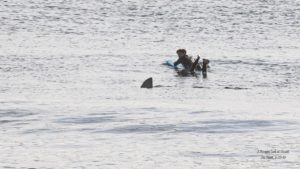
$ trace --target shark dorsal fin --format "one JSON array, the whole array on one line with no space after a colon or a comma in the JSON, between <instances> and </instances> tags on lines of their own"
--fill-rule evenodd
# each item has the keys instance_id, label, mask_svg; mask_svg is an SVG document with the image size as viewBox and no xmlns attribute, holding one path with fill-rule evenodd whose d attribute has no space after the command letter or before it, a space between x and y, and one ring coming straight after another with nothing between
<instances>
[{"instance_id":1,"label":"shark dorsal fin","mask_svg":"<svg viewBox=\"0 0 300 169\"><path fill-rule=\"evenodd\" d=\"M146 79L141 86L141 88L153 88L153 80L151 76L150 78Z\"/></svg>"}]
</instances>

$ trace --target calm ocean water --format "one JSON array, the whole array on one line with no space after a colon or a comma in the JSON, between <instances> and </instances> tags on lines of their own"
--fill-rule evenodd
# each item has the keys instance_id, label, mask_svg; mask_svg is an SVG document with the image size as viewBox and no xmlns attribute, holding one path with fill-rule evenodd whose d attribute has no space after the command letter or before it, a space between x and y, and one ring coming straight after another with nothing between
<instances>
[{"instance_id":1,"label":"calm ocean water","mask_svg":"<svg viewBox=\"0 0 300 169\"><path fill-rule=\"evenodd\" d=\"M0 6L0 168L89 168L112 169L118 168L139 169L167 168L178 169L211 169L300 168L300 18L300 2L296 0L231 0L227 1L197 0L176 1L166 0L141 1L109 0L2 0ZM177 58L175 53L178 48L185 48L190 56L210 59L211 65L207 78L200 77L177 77L175 71L161 64L166 60ZM138 88L147 77L153 77L155 88L149 90Z\"/></svg>"}]
</instances>

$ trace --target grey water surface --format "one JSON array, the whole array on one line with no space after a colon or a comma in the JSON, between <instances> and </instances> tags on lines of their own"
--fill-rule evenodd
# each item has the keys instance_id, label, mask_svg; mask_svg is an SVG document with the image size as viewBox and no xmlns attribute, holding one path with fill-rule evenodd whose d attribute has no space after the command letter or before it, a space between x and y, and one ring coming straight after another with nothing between
<instances>
[{"instance_id":1,"label":"grey water surface","mask_svg":"<svg viewBox=\"0 0 300 169\"><path fill-rule=\"evenodd\" d=\"M0 5L0 168L36 169L49 168L151 169L155 168L162 169L251 169L255 168L270 169L300 169L300 0L187 0L183 1L175 0L130 1L118 0L1 0ZM178 77L175 71L161 64L167 60L175 60L177 48L185 48L190 56L210 59L211 66L206 79L201 74L197 77ZM139 89L142 82L149 77L153 77L155 89Z\"/></svg>"}]
</instances>

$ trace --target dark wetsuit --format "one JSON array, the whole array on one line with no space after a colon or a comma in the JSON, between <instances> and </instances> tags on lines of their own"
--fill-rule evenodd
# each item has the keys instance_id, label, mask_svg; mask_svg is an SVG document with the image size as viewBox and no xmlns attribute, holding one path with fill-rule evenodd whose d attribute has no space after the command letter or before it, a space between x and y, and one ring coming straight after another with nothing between
<instances>
[{"instance_id":1,"label":"dark wetsuit","mask_svg":"<svg viewBox=\"0 0 300 169\"><path fill-rule=\"evenodd\" d=\"M175 63L174 61L174 66L177 66L178 64L182 64L184 68L188 70L191 69L193 63L191 59L186 55L182 57L180 57Z\"/></svg>"}]
</instances>

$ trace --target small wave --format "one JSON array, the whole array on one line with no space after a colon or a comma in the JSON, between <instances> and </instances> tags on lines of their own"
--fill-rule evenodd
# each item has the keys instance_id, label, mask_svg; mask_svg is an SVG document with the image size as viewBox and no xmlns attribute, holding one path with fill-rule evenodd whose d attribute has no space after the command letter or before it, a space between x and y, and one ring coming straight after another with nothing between
<instances>
[{"instance_id":1,"label":"small wave","mask_svg":"<svg viewBox=\"0 0 300 169\"><path fill-rule=\"evenodd\" d=\"M224 87L224 89L228 89L239 90L245 90L250 88L238 87Z\"/></svg>"},{"instance_id":2,"label":"small wave","mask_svg":"<svg viewBox=\"0 0 300 169\"><path fill-rule=\"evenodd\" d=\"M163 132L176 133L190 133L188 132L197 133L238 133L253 132L265 130L270 131L277 131L290 130L285 127L281 126L291 125L289 126L295 125L299 125L297 123L286 121L279 121L257 120L214 120L212 121L201 121L194 123L187 124L187 123L180 124L175 124L153 125L148 124L140 125L131 125L109 129L110 130L99 131L97 132L117 133L121 134L130 133L141 133L139 134L148 133L159 133Z\"/></svg>"},{"instance_id":3,"label":"small wave","mask_svg":"<svg viewBox=\"0 0 300 169\"><path fill-rule=\"evenodd\" d=\"M109 116L97 117L91 116L93 117L83 117L69 118L71 117L67 118L64 118L56 120L57 123L72 124L87 124L98 123L113 122L115 118L114 116Z\"/></svg>"},{"instance_id":4,"label":"small wave","mask_svg":"<svg viewBox=\"0 0 300 169\"><path fill-rule=\"evenodd\" d=\"M36 115L37 113L26 110L20 109L0 109L0 118L9 117L18 118L30 116Z\"/></svg>"}]
</instances>

